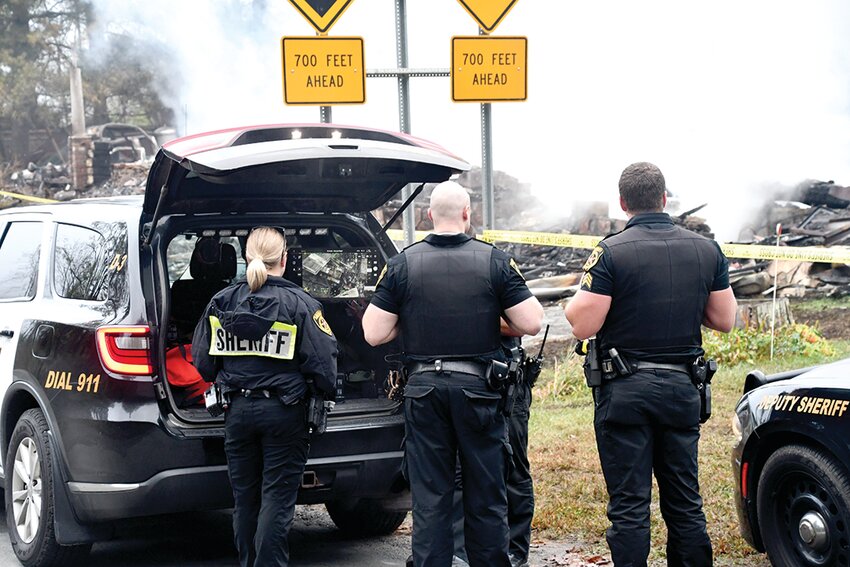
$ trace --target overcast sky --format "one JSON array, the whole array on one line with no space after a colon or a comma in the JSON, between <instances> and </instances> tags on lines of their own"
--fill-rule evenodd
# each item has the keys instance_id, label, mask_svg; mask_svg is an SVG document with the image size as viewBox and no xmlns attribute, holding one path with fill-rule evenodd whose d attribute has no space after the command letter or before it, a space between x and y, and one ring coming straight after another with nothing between
<instances>
[{"instance_id":1,"label":"overcast sky","mask_svg":"<svg viewBox=\"0 0 850 567\"><path fill-rule=\"evenodd\" d=\"M494 168L516 177L556 210L566 211L575 200L612 200L621 170L634 160L657 163L686 209L709 201L703 212L720 240L733 240L750 207L763 202L767 189L815 178L850 186L850 2L839 0L716 0L698 3L679 0L519 0L492 35L516 35L528 37L528 99L524 102L492 103ZM316 32L287 0L267 0L267 13L224 12L216 0L100 0L101 20L115 30L156 37L168 45L183 81L172 104L182 110L177 127L185 134L243 124L319 120L319 107L286 106L283 101L280 47L281 36L311 36ZM441 144L474 165L481 165L480 104L452 102L449 78L411 79L411 132ZM477 25L456 0L407 0L410 68L449 68L452 35L477 35ZM394 0L354 0L328 35L364 37L366 69L396 67ZM367 81L366 105L333 106L333 122L399 129L396 81L374 77Z\"/></svg>"}]
</instances>

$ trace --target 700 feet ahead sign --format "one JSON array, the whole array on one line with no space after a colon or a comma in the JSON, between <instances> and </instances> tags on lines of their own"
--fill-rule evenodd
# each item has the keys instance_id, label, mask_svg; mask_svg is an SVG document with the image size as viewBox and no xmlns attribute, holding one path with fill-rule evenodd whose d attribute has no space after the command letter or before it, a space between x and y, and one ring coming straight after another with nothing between
<instances>
[{"instance_id":1,"label":"700 feet ahead sign","mask_svg":"<svg viewBox=\"0 0 850 567\"><path fill-rule=\"evenodd\" d=\"M527 97L527 38L520 37L470 36L472 37L452 37L452 65L451 72L453 101L461 102L525 101Z\"/></svg>"},{"instance_id":2,"label":"700 feet ahead sign","mask_svg":"<svg viewBox=\"0 0 850 567\"><path fill-rule=\"evenodd\" d=\"M365 102L365 76L363 39L359 37L282 37L282 46L284 99L287 104L319 105L356 104Z\"/></svg>"}]
</instances>

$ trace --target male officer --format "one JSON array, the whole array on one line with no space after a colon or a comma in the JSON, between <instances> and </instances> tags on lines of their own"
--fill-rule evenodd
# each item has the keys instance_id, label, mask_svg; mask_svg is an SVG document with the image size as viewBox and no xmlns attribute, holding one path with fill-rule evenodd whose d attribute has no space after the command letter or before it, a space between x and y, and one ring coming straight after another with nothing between
<instances>
[{"instance_id":1,"label":"male officer","mask_svg":"<svg viewBox=\"0 0 850 567\"><path fill-rule=\"evenodd\" d=\"M543 310L506 254L465 234L470 225L470 199L464 188L454 182L443 182L433 189L428 214L434 225L434 233L390 260L363 318L364 338L374 346L401 336L409 379L405 390L406 466L413 499L413 554L415 567L446 567L452 563L453 543L451 518L456 462L460 460L464 490L465 547L471 567L509 567L506 485L507 443L501 395L486 384L490 362L500 356L500 316L517 335L538 333L542 322Z\"/></svg>"},{"instance_id":2,"label":"male officer","mask_svg":"<svg viewBox=\"0 0 850 567\"><path fill-rule=\"evenodd\" d=\"M510 537L509 546L509 556L512 567L527 567L530 547L531 529L535 506L533 480L528 459L528 427L532 397L532 381L533 377L522 375L521 380L516 386L512 410L507 418L508 439L511 451L507 480L508 520ZM463 495L462 484L460 480L455 495L453 525L455 544L455 564L466 565L467 559L463 529ZM503 336L502 340L505 348L520 347L519 337ZM510 332L503 327L503 333Z\"/></svg>"},{"instance_id":3,"label":"male officer","mask_svg":"<svg viewBox=\"0 0 850 567\"><path fill-rule=\"evenodd\" d=\"M581 340L596 335L597 348L604 360L619 354L627 367L594 389L596 440L609 495L607 539L615 567L645 567L649 551L651 478L653 470L659 486L661 511L668 529L667 560L669 566L711 566L712 550L706 530L698 484L697 465L701 397L688 372L694 359L703 355L700 324L726 333L735 325L736 301L729 285L727 261L715 242L676 226L663 210L666 203L665 178L656 166L643 162L627 166L619 181L620 205L630 219L623 231L605 238L586 261L580 290L564 309L575 336Z\"/></svg>"}]
</instances>

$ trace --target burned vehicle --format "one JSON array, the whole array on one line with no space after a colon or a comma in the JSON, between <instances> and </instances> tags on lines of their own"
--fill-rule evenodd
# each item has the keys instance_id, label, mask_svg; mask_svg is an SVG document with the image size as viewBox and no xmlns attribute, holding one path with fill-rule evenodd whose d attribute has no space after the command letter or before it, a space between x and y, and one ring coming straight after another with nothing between
<instances>
[{"instance_id":1,"label":"burned vehicle","mask_svg":"<svg viewBox=\"0 0 850 567\"><path fill-rule=\"evenodd\" d=\"M773 565L811 567L850 565L850 384L846 381L850 371L850 358L831 364L765 376L761 371L751 372L746 378L743 395L737 406L732 425L737 439L732 461L736 483L736 503L742 536L757 550L766 551Z\"/></svg>"},{"instance_id":2,"label":"burned vehicle","mask_svg":"<svg viewBox=\"0 0 850 567\"><path fill-rule=\"evenodd\" d=\"M144 196L81 200L5 210L0 215L0 386L0 441L8 530L17 557L28 566L65 565L73 555L86 554L92 542L110 537L117 519L232 506L223 442L223 418L210 416L201 399L203 385L187 380L186 351L197 322L211 296L245 273L244 248L251 228L265 224L286 229L289 251L285 275L319 300L340 347L336 403L324 434L313 438L299 496L299 503L324 503L339 528L359 534L389 533L403 521L410 506L408 487L401 474L403 423L400 404L386 395L396 343L373 349L365 342L360 321L383 266L398 251L372 212L410 183L437 183L469 168L467 163L436 145L404 134L323 124L267 126L224 130L167 142L154 159Z\"/></svg>"}]
</instances>

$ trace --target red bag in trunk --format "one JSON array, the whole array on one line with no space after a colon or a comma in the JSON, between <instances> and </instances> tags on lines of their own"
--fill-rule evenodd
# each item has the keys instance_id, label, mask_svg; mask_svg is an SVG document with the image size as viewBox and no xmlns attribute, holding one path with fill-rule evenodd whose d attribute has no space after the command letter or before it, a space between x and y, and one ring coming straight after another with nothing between
<instances>
[{"instance_id":1,"label":"red bag in trunk","mask_svg":"<svg viewBox=\"0 0 850 567\"><path fill-rule=\"evenodd\" d=\"M187 345L181 344L166 350L166 371L168 382L173 386L184 389L174 393L178 401L182 396L182 401L179 405L203 404L203 395L209 385L205 382L192 363L191 344Z\"/></svg>"}]
</instances>

